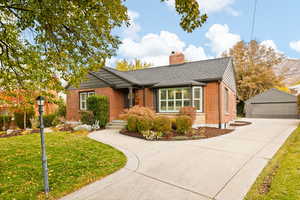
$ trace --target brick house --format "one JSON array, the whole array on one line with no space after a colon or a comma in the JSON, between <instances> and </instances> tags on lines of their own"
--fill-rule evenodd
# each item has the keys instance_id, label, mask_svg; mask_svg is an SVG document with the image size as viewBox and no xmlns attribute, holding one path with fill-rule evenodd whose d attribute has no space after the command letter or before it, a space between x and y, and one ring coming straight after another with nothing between
<instances>
[{"instance_id":1,"label":"brick house","mask_svg":"<svg viewBox=\"0 0 300 200\"><path fill-rule=\"evenodd\" d=\"M135 105L145 106L155 110L158 114L172 116L176 115L181 107L186 106L194 106L197 110L197 115L195 125L203 126L222 127L226 127L229 122L235 119L236 115L236 87L235 76L232 59L228 57L191 62L185 62L184 54L172 52L169 58L169 65L133 71L119 71L109 67L105 67L96 72L92 72L88 73L87 80L81 83L80 87L76 88L71 86L67 88L67 121L80 121L80 110L86 110L86 100L88 96L95 94L99 94L108 96L110 100L110 120L117 119L122 110Z\"/></svg>"}]
</instances>

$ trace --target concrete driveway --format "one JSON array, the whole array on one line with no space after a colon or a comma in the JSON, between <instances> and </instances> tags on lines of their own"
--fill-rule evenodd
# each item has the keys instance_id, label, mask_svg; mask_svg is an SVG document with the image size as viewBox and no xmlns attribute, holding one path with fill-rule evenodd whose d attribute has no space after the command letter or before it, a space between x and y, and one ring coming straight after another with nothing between
<instances>
[{"instance_id":1,"label":"concrete driveway","mask_svg":"<svg viewBox=\"0 0 300 200\"><path fill-rule=\"evenodd\" d=\"M230 134L209 139L188 141L166 141L152 142L134 138L118 134L118 130L107 130L91 133L90 137L96 140L113 146L124 152L128 158L127 164L124 168L113 174L101 180L87 186L78 191L62 198L66 200L76 199L89 200L205 200L209 199L226 200L241 200L247 192L263 168L276 152L295 128L299 122L298 120L274 119L244 119L254 123L251 125L238 128Z\"/></svg>"}]
</instances>

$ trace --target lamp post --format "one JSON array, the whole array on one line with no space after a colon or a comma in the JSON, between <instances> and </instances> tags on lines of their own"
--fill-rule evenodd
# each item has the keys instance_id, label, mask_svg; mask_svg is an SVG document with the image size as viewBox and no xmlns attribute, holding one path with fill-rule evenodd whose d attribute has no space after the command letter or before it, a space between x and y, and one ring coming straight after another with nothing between
<instances>
[{"instance_id":1,"label":"lamp post","mask_svg":"<svg viewBox=\"0 0 300 200\"><path fill-rule=\"evenodd\" d=\"M41 143L42 157L42 163L44 182L44 190L47 197L48 195L49 190L48 175L47 158L46 153L45 140L44 131L43 114L43 109L45 100L44 97L40 96L38 96L36 100L38 105L39 116L40 128Z\"/></svg>"}]
</instances>

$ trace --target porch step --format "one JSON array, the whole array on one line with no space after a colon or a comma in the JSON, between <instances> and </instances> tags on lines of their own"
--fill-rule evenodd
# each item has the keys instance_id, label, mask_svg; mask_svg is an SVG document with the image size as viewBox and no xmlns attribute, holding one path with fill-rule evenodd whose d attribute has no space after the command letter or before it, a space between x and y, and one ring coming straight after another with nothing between
<instances>
[{"instance_id":1,"label":"porch step","mask_svg":"<svg viewBox=\"0 0 300 200\"><path fill-rule=\"evenodd\" d=\"M105 126L107 127L105 128L110 129L121 129L125 128L126 124L127 126L127 121L121 120L113 120Z\"/></svg>"}]
</instances>

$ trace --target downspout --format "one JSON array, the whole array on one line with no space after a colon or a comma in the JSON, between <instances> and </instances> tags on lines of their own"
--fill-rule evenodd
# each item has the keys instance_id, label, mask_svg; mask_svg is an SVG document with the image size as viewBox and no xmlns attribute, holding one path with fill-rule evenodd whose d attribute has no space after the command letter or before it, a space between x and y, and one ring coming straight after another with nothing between
<instances>
[{"instance_id":1,"label":"downspout","mask_svg":"<svg viewBox=\"0 0 300 200\"><path fill-rule=\"evenodd\" d=\"M222 119L221 112L221 81L218 81L218 116L219 120L218 118L219 124L219 128L223 128L221 126L221 117Z\"/></svg>"},{"instance_id":2,"label":"downspout","mask_svg":"<svg viewBox=\"0 0 300 200\"><path fill-rule=\"evenodd\" d=\"M146 88L144 86L143 91L143 102L145 108L146 106L146 91L145 90Z\"/></svg>"}]
</instances>

